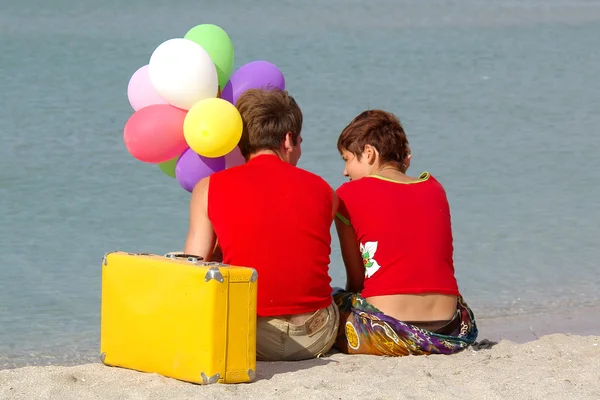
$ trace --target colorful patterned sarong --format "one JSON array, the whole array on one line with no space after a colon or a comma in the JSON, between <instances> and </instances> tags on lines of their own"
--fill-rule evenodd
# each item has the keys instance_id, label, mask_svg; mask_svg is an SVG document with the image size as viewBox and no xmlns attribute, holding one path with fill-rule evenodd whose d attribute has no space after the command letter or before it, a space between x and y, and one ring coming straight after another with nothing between
<instances>
[{"instance_id":1,"label":"colorful patterned sarong","mask_svg":"<svg viewBox=\"0 0 600 400\"><path fill-rule=\"evenodd\" d=\"M460 325L452 335L446 335L435 333L395 319L383 313L368 303L358 294L338 289L332 294L340 312L340 323L335 347L345 354L367 354L385 356L396 356L438 354L451 354L462 350L475 342L478 332L474 315L472 311L460 296L458 300L457 311L460 315Z\"/></svg>"}]
</instances>

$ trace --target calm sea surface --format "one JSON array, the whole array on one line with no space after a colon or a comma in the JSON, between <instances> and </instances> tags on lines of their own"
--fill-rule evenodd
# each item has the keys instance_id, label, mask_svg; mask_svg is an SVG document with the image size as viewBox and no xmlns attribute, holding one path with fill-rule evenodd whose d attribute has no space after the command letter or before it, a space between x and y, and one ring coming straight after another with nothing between
<instances>
[{"instance_id":1,"label":"calm sea surface","mask_svg":"<svg viewBox=\"0 0 600 400\"><path fill-rule=\"evenodd\" d=\"M49 362L71 363L95 358L99 348L100 262L104 253L117 249L158 253L181 249L185 240L189 195L155 166L136 161L123 146L122 127L132 112L125 92L131 73L146 63L155 47L201 23L217 23L232 36L236 53L236 67L261 58L277 64L286 75L287 86L305 111L304 153L300 166L321 175L335 188L343 182L342 163L334 145L340 130L359 112L367 108L383 108L396 113L406 128L414 155L410 173L431 172L445 185L451 205L455 240L455 264L461 290L480 318L600 304L600 131L600 1L460 1L357 0L303 1L280 0L228 1L158 1L26 0L2 3L0 25L0 367ZM335 285L343 285L344 273L335 236L331 272Z\"/></svg>"}]
</instances>

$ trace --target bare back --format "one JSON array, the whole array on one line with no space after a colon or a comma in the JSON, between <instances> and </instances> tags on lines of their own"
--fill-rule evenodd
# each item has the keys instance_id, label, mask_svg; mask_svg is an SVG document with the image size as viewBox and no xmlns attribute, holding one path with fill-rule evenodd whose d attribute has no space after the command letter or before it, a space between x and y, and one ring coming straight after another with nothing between
<instances>
[{"instance_id":1,"label":"bare back","mask_svg":"<svg viewBox=\"0 0 600 400\"><path fill-rule=\"evenodd\" d=\"M447 321L452 319L457 309L457 297L452 295L434 294L398 294L394 295L376 296L365 298L366 301L377 308L384 313L400 321L409 321L413 322L422 321Z\"/></svg>"}]
</instances>

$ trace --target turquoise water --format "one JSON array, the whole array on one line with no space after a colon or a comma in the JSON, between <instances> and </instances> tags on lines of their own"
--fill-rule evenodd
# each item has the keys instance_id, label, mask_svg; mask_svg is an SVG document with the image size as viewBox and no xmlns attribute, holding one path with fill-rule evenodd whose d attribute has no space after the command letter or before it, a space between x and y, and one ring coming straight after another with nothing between
<instances>
[{"instance_id":1,"label":"turquoise water","mask_svg":"<svg viewBox=\"0 0 600 400\"><path fill-rule=\"evenodd\" d=\"M319 1L180 1L170 6L158 1L54 1L30 0L3 5L0 17L0 112L2 144L0 148L0 367L47 362L73 363L94 358L99 348L100 264L103 253L117 249L161 253L182 248L187 228L188 194L156 167L132 159L122 143L122 129L131 112L125 90L132 72L147 62L154 48L169 38L181 36L196 23L217 23L230 33L236 49L236 66L261 58L275 63L284 71L288 87L305 112L303 155L300 166L323 176L334 188L343 182L342 164L335 147L337 136L350 119L365 108L378 107L395 112L406 127L413 152L412 175L428 170L445 185L451 205L455 239L457 275L462 292L480 318L600 304L599 246L600 206L600 133L600 53L597 45L600 34L600 1L549 1L329 1L325 7ZM343 285L344 273L335 236L331 272L335 285Z\"/></svg>"}]
</instances>

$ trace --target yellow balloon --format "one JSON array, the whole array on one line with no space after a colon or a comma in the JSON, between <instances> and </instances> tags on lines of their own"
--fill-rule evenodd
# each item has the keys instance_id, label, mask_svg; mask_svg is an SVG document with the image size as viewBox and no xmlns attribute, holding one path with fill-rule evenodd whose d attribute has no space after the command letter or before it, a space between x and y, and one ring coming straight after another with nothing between
<instances>
[{"instance_id":1,"label":"yellow balloon","mask_svg":"<svg viewBox=\"0 0 600 400\"><path fill-rule=\"evenodd\" d=\"M241 137L243 128L242 119L236 107L227 101L219 98L208 98L200 101L190 108L185 118L183 128L184 136L187 143L191 149L201 156L214 158L224 156L233 150L237 145Z\"/></svg>"}]
</instances>

